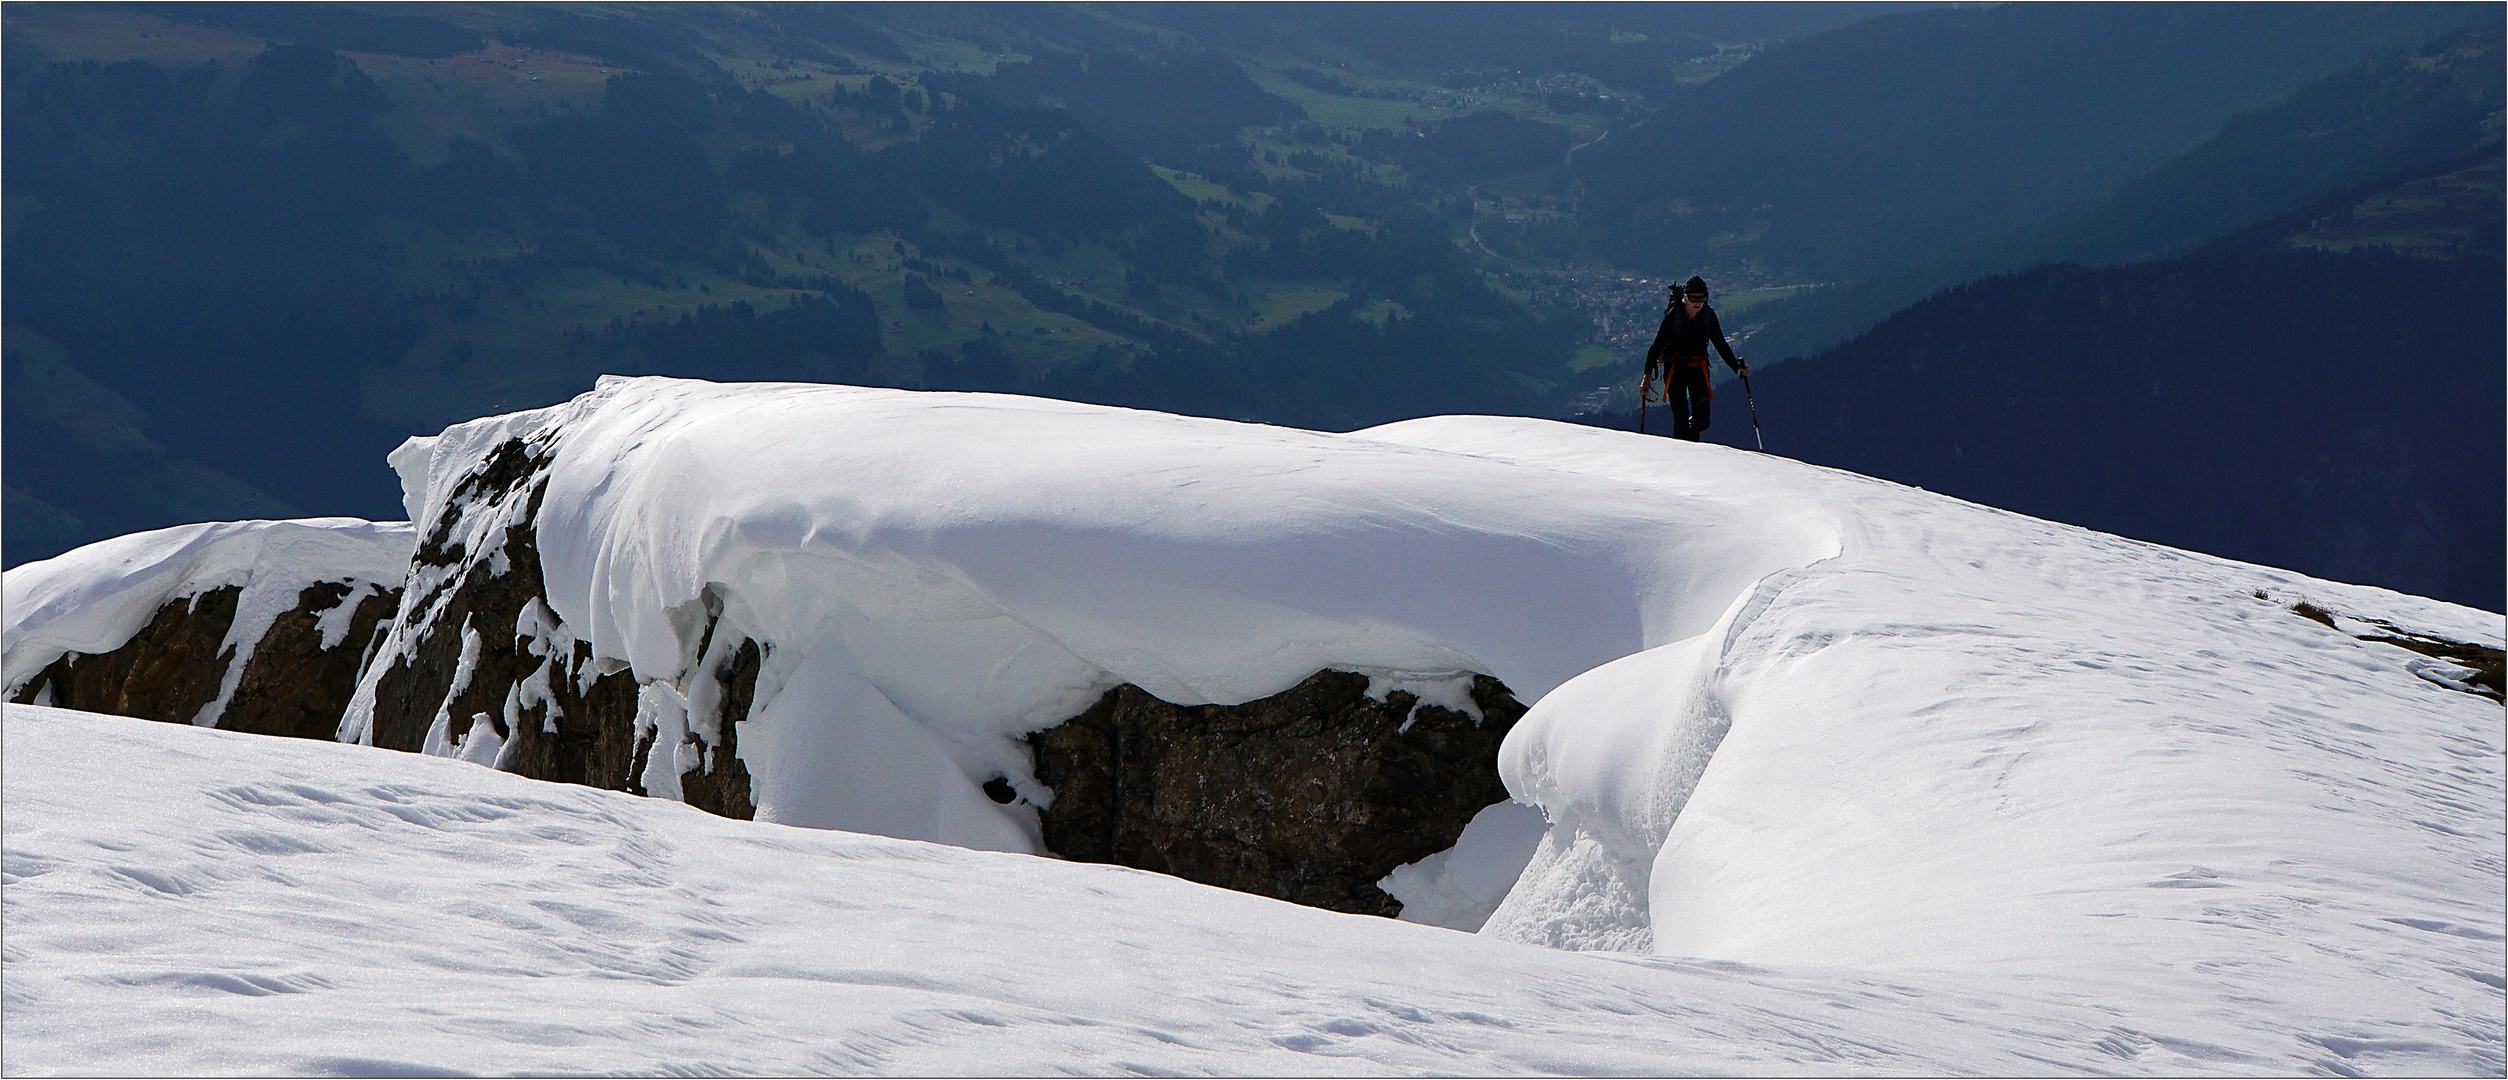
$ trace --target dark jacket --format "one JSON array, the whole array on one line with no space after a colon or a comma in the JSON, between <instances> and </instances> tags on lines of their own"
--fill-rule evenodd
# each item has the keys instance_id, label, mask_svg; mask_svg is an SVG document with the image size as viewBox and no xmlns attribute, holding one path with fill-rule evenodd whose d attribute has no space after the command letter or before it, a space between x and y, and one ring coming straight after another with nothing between
<instances>
[{"instance_id":1,"label":"dark jacket","mask_svg":"<svg viewBox=\"0 0 2508 1080\"><path fill-rule=\"evenodd\" d=\"M1670 305L1646 357L1646 367L1649 372L1664 369L1689 358L1705 359L1711 342L1728 367L1738 371L1740 364L1723 333L1716 313L1712 306L1703 305L1698 316L1689 317L1685 304L1676 302Z\"/></svg>"}]
</instances>

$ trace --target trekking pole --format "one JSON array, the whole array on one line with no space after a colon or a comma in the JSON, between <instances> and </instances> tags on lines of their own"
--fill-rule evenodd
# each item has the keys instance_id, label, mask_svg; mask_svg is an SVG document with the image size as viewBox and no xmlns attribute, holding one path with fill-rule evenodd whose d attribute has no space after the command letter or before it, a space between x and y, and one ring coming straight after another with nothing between
<instances>
[{"instance_id":1,"label":"trekking pole","mask_svg":"<svg viewBox=\"0 0 2508 1080\"><path fill-rule=\"evenodd\" d=\"M1645 414L1647 402L1651 391L1651 376L1641 377L1641 390L1637 421L1637 432L1641 434L1645 433Z\"/></svg>"},{"instance_id":2,"label":"trekking pole","mask_svg":"<svg viewBox=\"0 0 2508 1080\"><path fill-rule=\"evenodd\" d=\"M1755 408L1755 399L1752 395L1747 374L1740 376L1743 385L1753 425L1755 441L1760 452L1765 452L1764 439L1761 435L1759 423Z\"/></svg>"}]
</instances>

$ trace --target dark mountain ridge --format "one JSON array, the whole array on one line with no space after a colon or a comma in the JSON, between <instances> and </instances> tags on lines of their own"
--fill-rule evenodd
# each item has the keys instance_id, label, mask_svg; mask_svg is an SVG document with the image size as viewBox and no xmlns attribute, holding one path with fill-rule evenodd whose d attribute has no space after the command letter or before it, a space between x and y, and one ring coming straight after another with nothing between
<instances>
[{"instance_id":1,"label":"dark mountain ridge","mask_svg":"<svg viewBox=\"0 0 2508 1080\"><path fill-rule=\"evenodd\" d=\"M1764 372L1754 381L1773 451L2011 510L2188 549L2502 611L2508 391L2501 156L2497 143L2474 154L2346 190L2172 260L2099 268L2056 264L1961 285L1900 312L1844 346ZM1747 423L1727 407L1712 434L1722 443L1751 446ZM1619 427L1628 417L1591 418Z\"/></svg>"},{"instance_id":2,"label":"dark mountain ridge","mask_svg":"<svg viewBox=\"0 0 2508 1080\"><path fill-rule=\"evenodd\" d=\"M1767 361L1820 325L1842 339L1945 284L2005 269L2065 206L2143 201L2093 236L2128 251L2180 250L2241 222L2268 195L2294 206L2327 187L2461 150L2499 115L2474 59L2498 66L2496 8L2440 5L2157 8L1671 5L470 5L15 5L2 9L11 303L7 310L7 561L175 521L329 512L396 514L384 452L407 433L575 395L601 371L1004 390L1335 429L1442 411L1556 414L1624 391L1663 294L1635 268L1707 269L1746 353ZM2429 72L2411 50L2469 23L2495 28ZM1863 284L1790 289L1825 258ZM1843 101L1853 130L1823 128Z\"/></svg>"},{"instance_id":3,"label":"dark mountain ridge","mask_svg":"<svg viewBox=\"0 0 2508 1080\"><path fill-rule=\"evenodd\" d=\"M2458 156L2501 137L2503 68L2500 26L2451 33L2413 51L2371 57L2317 80L2271 106L2234 116L2202 144L2157 166L2085 212L1984 249L1889 270L1858 282L1772 303L1758 314L1772 326L1757 346L1769 360L1830 347L1946 284L2048 263L2111 264L2173 258L2235 231L2301 208L2332 191Z\"/></svg>"},{"instance_id":4,"label":"dark mountain ridge","mask_svg":"<svg viewBox=\"0 0 2508 1080\"><path fill-rule=\"evenodd\" d=\"M2497 10L2393 9L2359 6L2018 4L1902 13L1772 48L1731 73L1688 90L1669 111L1617 135L1577 164L1596 212L1592 242L1625 253L1624 264L1671 272L1698 263L1717 234L1753 235L1762 260L1815 280L1840 281L1986 246L2092 207L2107 193L2212 135L2223 122L2364 58L2408 51L2447 31L2498 22Z\"/></svg>"}]
</instances>

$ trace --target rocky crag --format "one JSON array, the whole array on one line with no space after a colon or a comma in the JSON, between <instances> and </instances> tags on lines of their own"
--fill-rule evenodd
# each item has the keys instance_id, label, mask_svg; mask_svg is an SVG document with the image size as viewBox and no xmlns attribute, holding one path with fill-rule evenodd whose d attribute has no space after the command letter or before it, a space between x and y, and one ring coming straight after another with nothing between
<instances>
[{"instance_id":1,"label":"rocky crag","mask_svg":"<svg viewBox=\"0 0 2508 1080\"><path fill-rule=\"evenodd\" d=\"M120 646L96 653L66 652L13 692L13 700L451 756L529 777L681 799L716 814L749 819L757 810L739 736L760 702L759 678L775 646L731 631L711 589L682 674L658 681L602 663L550 605L536 533L563 424L496 440L415 495L405 577L388 585L346 578L303 583L294 608L268 615L266 631L238 636L238 609L272 606L231 584L173 597ZM1498 746L1524 708L1495 678L1465 675L1433 704L1402 687L1372 687L1368 675L1327 669L1274 696L1235 705L1175 705L1128 684L1108 692L1084 713L1026 738L1041 792L995 778L984 794L1034 814L1045 849L1073 860L1117 863L1323 908L1391 916L1402 906L1376 884L1395 869L1451 847L1478 811L1508 797L1495 769Z\"/></svg>"},{"instance_id":2,"label":"rocky crag","mask_svg":"<svg viewBox=\"0 0 2508 1080\"><path fill-rule=\"evenodd\" d=\"M743 640L709 669L727 689L711 696L725 711L715 725L676 725L692 745L654 755L658 726L632 672L598 670L589 647L549 608L535 532L557 431L545 430L501 442L453 482L441 503L427 507L409 573L410 596L369 665L342 736L384 748L461 757L532 778L648 794L654 768L692 760L673 786L687 802L712 812L745 820L755 812L734 740L753 693L759 646ZM710 621L699 654L708 658L715 626Z\"/></svg>"},{"instance_id":3,"label":"rocky crag","mask_svg":"<svg viewBox=\"0 0 2508 1080\"><path fill-rule=\"evenodd\" d=\"M324 519L189 526L107 542L122 545L87 571L127 575L147 583L97 602L125 609L121 618L67 610L41 579L12 571L10 603L17 609L11 620L8 700L270 735L332 739L379 627L392 618L401 597L396 566L406 558L408 536L405 527ZM79 568L62 568L53 580L76 576Z\"/></svg>"},{"instance_id":4,"label":"rocky crag","mask_svg":"<svg viewBox=\"0 0 2508 1080\"><path fill-rule=\"evenodd\" d=\"M453 485L450 498L430 511L409 572L409 596L370 665L344 737L391 749L463 756L522 776L642 793L636 739L637 689L631 675L593 671L589 644L577 640L546 606L532 522L544 492L548 448L516 439L502 444Z\"/></svg>"},{"instance_id":5,"label":"rocky crag","mask_svg":"<svg viewBox=\"0 0 2508 1080\"><path fill-rule=\"evenodd\" d=\"M397 608L400 591L346 581L324 581L304 586L294 607L276 617L251 649L241 654L242 669L222 708L211 711L240 657L237 645L229 643L242 586L228 585L167 602L135 637L122 647L101 654L65 653L14 694L10 700L179 723L208 719L219 729L305 738L332 738L377 625ZM322 619L345 605L349 630L336 644L326 646Z\"/></svg>"},{"instance_id":6,"label":"rocky crag","mask_svg":"<svg viewBox=\"0 0 2508 1080\"><path fill-rule=\"evenodd\" d=\"M1325 670L1281 694L1238 705L1173 705L1130 685L1115 688L1082 715L1028 737L1037 779L1052 793L1035 810L1046 850L1070 859L1116 863L1331 909L1393 916L1401 905L1375 885L1395 868L1451 847L1477 811L1508 797L1494 767L1499 744L1524 707L1494 678L1472 677L1468 695L1478 715L1421 701L1401 688L1371 695L1366 675ZM409 597L369 666L351 737L395 749L460 756L528 777L678 797L710 812L747 819L756 811L739 737L757 702L759 673L773 646L726 630L711 591L685 676L640 688L629 671L599 672L590 647L550 609L535 534L561 426L501 441L452 480L436 506L417 507L423 532L410 568ZM1025 802L1005 779L984 787L997 803Z\"/></svg>"},{"instance_id":7,"label":"rocky crag","mask_svg":"<svg viewBox=\"0 0 2508 1080\"><path fill-rule=\"evenodd\" d=\"M1494 768L1499 744L1525 708L1496 679L1474 675L1469 695L1480 716L1427 703L1399 688L1371 698L1367 675L1328 669L1279 694L1237 706L1175 705L1129 685L1117 687L1080 717L1030 736L1038 779L1055 793L1040 815L1047 849L1073 860L1116 863L1332 910L1394 916L1402 905L1375 884L1395 869L1452 846L1477 811L1509 798Z\"/></svg>"},{"instance_id":8,"label":"rocky crag","mask_svg":"<svg viewBox=\"0 0 2508 1080\"><path fill-rule=\"evenodd\" d=\"M327 740L336 729L377 624L398 607L402 592L359 581L317 581L300 590L294 607L280 613L250 651L242 654L243 669L225 706L207 717L220 730ZM102 654L64 653L9 700L190 725L215 703L239 654L227 638L236 621L236 598L244 588L232 584L167 602L127 644ZM326 647L320 621L343 605L349 610L349 635Z\"/></svg>"}]
</instances>

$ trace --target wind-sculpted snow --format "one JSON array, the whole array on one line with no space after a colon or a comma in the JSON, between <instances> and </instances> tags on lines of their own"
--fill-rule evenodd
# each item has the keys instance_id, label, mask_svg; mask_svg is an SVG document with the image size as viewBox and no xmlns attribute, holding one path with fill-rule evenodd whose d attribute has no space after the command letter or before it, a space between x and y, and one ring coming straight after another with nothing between
<instances>
[{"instance_id":1,"label":"wind-sculpted snow","mask_svg":"<svg viewBox=\"0 0 2508 1080\"><path fill-rule=\"evenodd\" d=\"M614 379L566 406L461 426L398 453L418 527L431 536L452 494L499 447L527 434L549 457L533 527L549 608L597 664L681 693L692 746L721 745L699 643L760 642L764 664L739 738L760 818L1015 851L1039 850L1033 815L984 797L980 785L998 775L1036 804L1049 800L1016 737L1075 717L1123 682L1175 704L1242 703L1286 690L1324 669L1351 670L1471 710L1454 689L1472 672L1491 674L1529 697L1614 657L1703 632L1757 578L1834 553L1834 529L1814 506L1771 497L1751 506L1366 439L1022 398L785 385L723 385L663 379ZM413 612L434 592L413 581Z\"/></svg>"},{"instance_id":2,"label":"wind-sculpted snow","mask_svg":"<svg viewBox=\"0 0 2508 1080\"><path fill-rule=\"evenodd\" d=\"M4 683L13 691L65 652L103 652L125 644L166 602L226 586L245 587L236 633L247 647L294 600L298 589L327 577L397 587L415 540L408 522L378 523L348 518L192 524L128 535L81 547L58 558L28 563L7 571L6 660Z\"/></svg>"},{"instance_id":3,"label":"wind-sculpted snow","mask_svg":"<svg viewBox=\"0 0 2508 1080\"><path fill-rule=\"evenodd\" d=\"M618 379L564 407L467 425L408 450L415 515L500 441L530 431L550 453L537 541L550 607L599 664L687 687L700 641L756 640L766 648L741 746L762 818L1017 851L1037 850L1033 819L980 794L992 776L1044 802L1016 736L1069 718L1123 681L1177 703L1249 701L1332 667L1420 681L1483 671L1537 703L1509 738L1501 767L1511 791L1554 823L1489 929L1553 946L1843 962L2070 961L2120 938L2219 917L2187 880L2256 891L2274 926L2334 919L2305 883L2324 870L2317 837L2351 834L2389 854L2361 880L2442 880L2455 908L2495 893L2498 863L2458 841L2501 831L2462 810L2499 786L2487 702L2446 685L2440 661L2341 633L2292 612L2299 601L2495 649L2495 615L2122 541L1775 458L1532 421L1441 417L1339 436L1020 398ZM2369 753L2423 781L2350 792L2347 779ZM2370 797L2374 813L2322 822L2313 806ZM2463 910L2395 918L2481 921ZM711 721L691 694L690 730Z\"/></svg>"},{"instance_id":4,"label":"wind-sculpted snow","mask_svg":"<svg viewBox=\"0 0 2508 1080\"><path fill-rule=\"evenodd\" d=\"M760 599L801 579L864 597L853 606L939 624L1005 617L1049 631L1063 649L1177 703L1244 701L1275 691L1334 661L1425 674L1483 666L1533 696L1602 660L1702 631L1757 576L1834 552L1834 538L1704 499L1673 501L1631 485L1326 434L1024 398L619 379L572 405L540 528L552 594L602 654L663 674L685 662L686 625L654 613L685 609L711 580L732 585L776 640L798 640L827 616L808 606Z\"/></svg>"},{"instance_id":5,"label":"wind-sculpted snow","mask_svg":"<svg viewBox=\"0 0 2508 1080\"><path fill-rule=\"evenodd\" d=\"M1011 397L631 379L554 408L466 424L397 453L423 548L403 623L463 582L527 565L541 583L509 618L568 679L635 679L654 794L737 757L760 819L906 837L892 841L707 818L657 800L524 785L465 766L97 721L11 708L7 991L14 1067L252 1070L797 1071L2480 1073L2503 1068L2501 615L2140 544L1764 455L1529 420L1447 416L1338 436ZM1512 881L1478 937L1296 909L1150 876L962 848L1037 851L1036 817L985 788L1048 801L1018 736L1076 717L1123 683L1179 705L1248 703L1337 668L1462 716L1485 675L1532 703L1498 752L1510 803L1483 810L1456 844L1385 879L1410 916L1472 926ZM432 663L460 683L468 623L453 619ZM165 926L149 950L97 946L122 925ZM122 749L74 750L73 724ZM243 957L208 942L279 941Z\"/></svg>"},{"instance_id":6,"label":"wind-sculpted snow","mask_svg":"<svg viewBox=\"0 0 2508 1080\"><path fill-rule=\"evenodd\" d=\"M1512 792L1543 804L1556 824L1487 931L1520 939L1772 964L2011 973L2085 994L2154 992L2203 1022L2283 1024L2357 1066L2498 1070L2504 847L2500 708L2439 659L2304 615L2302 604L2498 652L2500 615L2140 544L1787 462L1731 454L1707 479L1680 456L1629 454L1613 433L1564 434L1547 424L1447 417L1364 434L1687 492L1817 488L1844 526L1838 557L1765 578L1708 633L1604 665L1552 691L1516 727L1503 762ZM2278 1070L2235 1042L2216 1048L2219 1068ZM2413 1057L2442 1047L2462 1056L2440 1066ZM2315 1032L2297 1016L2346 1018Z\"/></svg>"}]
</instances>

